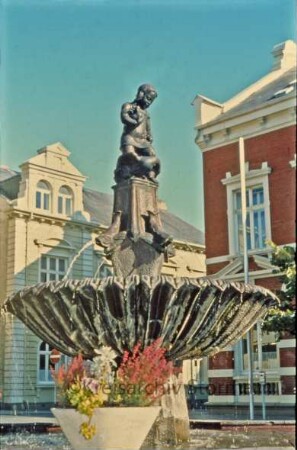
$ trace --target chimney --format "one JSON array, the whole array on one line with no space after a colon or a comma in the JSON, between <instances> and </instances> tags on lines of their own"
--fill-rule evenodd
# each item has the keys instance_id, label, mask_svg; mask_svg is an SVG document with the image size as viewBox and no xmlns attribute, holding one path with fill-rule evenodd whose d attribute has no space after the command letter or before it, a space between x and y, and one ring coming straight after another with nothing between
<instances>
[{"instance_id":1,"label":"chimney","mask_svg":"<svg viewBox=\"0 0 297 450\"><path fill-rule=\"evenodd\" d=\"M296 44L293 40L288 40L273 47L272 53L274 57L273 67L272 70L287 70L295 66L296 66Z\"/></svg>"}]
</instances>

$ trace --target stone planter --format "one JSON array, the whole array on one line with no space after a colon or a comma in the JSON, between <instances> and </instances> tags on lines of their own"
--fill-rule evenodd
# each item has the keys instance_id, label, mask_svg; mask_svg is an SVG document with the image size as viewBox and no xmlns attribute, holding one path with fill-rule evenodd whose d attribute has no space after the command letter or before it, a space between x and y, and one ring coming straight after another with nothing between
<instances>
[{"instance_id":1,"label":"stone planter","mask_svg":"<svg viewBox=\"0 0 297 450\"><path fill-rule=\"evenodd\" d=\"M79 433L79 429L82 422L86 421L86 417L77 412L75 409L70 409L52 408L51 411L56 418L64 433L74 450L115 450L119 449L124 450L136 450L140 448L156 419L159 413L161 408L153 406L154 407L111 407L97 408L94 412L92 420L92 424L96 425L96 434L91 440L87 440Z\"/></svg>"}]
</instances>

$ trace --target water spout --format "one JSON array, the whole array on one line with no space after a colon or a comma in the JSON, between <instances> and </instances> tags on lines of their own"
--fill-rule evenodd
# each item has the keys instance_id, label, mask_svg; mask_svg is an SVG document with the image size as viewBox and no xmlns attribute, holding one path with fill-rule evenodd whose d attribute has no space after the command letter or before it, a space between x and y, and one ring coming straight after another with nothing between
<instances>
[{"instance_id":1,"label":"water spout","mask_svg":"<svg viewBox=\"0 0 297 450\"><path fill-rule=\"evenodd\" d=\"M83 245L83 246L79 251L73 258L70 264L64 277L63 276L63 280L66 280L69 276L73 266L76 261L87 248L93 244L93 240L91 239Z\"/></svg>"}]
</instances>

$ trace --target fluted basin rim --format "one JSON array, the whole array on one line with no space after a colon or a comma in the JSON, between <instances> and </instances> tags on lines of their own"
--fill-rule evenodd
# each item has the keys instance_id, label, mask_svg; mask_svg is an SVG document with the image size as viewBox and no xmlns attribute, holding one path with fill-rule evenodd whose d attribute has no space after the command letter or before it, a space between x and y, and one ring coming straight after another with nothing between
<instances>
[{"instance_id":1,"label":"fluted basin rim","mask_svg":"<svg viewBox=\"0 0 297 450\"><path fill-rule=\"evenodd\" d=\"M4 304L2 310L13 314L25 323L35 334L55 348L68 355L82 353L85 357L92 358L100 345L109 345L119 354L132 349L137 342L147 345L154 339L161 337L167 350L167 356L172 359L183 359L211 355L234 343L260 319L264 317L270 307L278 303L277 297L269 290L259 286L204 277L199 278L175 277L164 275L156 277L133 275L125 278L111 276L100 279L96 278L88 278L81 280L68 279L60 281L51 281L24 288L8 297Z\"/></svg>"}]
</instances>

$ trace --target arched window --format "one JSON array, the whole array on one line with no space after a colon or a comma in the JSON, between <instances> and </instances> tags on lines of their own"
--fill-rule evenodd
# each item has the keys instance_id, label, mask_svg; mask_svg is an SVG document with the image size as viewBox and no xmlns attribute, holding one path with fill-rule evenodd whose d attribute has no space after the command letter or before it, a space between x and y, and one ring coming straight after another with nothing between
<instances>
[{"instance_id":1,"label":"arched window","mask_svg":"<svg viewBox=\"0 0 297 450\"><path fill-rule=\"evenodd\" d=\"M49 211L50 209L50 203L51 191L50 187L48 183L42 180L37 183L36 193L35 206L36 208L45 210Z\"/></svg>"},{"instance_id":2,"label":"arched window","mask_svg":"<svg viewBox=\"0 0 297 450\"><path fill-rule=\"evenodd\" d=\"M58 212L59 214L63 214L68 216L72 214L73 212L73 196L72 192L70 188L66 186L62 186L59 190L58 197Z\"/></svg>"},{"instance_id":3,"label":"arched window","mask_svg":"<svg viewBox=\"0 0 297 450\"><path fill-rule=\"evenodd\" d=\"M53 379L51 375L51 367L56 369L63 364L67 364L69 360L67 356L62 354L59 363L53 366L50 361L50 355L53 347L45 342L41 342L39 347L38 360L38 383L54 383Z\"/></svg>"}]
</instances>

